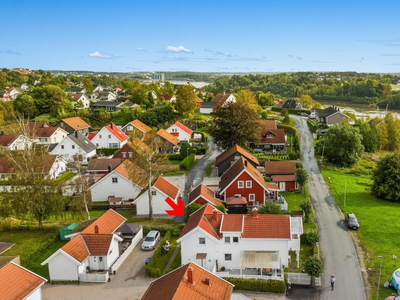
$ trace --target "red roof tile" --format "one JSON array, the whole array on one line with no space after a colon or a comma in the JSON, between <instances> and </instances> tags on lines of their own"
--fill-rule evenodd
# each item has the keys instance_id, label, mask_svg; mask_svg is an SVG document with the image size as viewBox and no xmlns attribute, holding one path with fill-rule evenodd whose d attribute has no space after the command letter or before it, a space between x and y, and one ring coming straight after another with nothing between
<instances>
[{"instance_id":1,"label":"red roof tile","mask_svg":"<svg viewBox=\"0 0 400 300\"><path fill-rule=\"evenodd\" d=\"M276 175L272 176L272 181L277 182L291 182L296 181L296 176L294 175Z\"/></svg>"},{"instance_id":2,"label":"red roof tile","mask_svg":"<svg viewBox=\"0 0 400 300\"><path fill-rule=\"evenodd\" d=\"M246 214L244 220L244 229L242 235L243 238L253 238L290 239L290 216L286 215L274 215L258 214L257 218L253 218L252 214Z\"/></svg>"},{"instance_id":3,"label":"red roof tile","mask_svg":"<svg viewBox=\"0 0 400 300\"><path fill-rule=\"evenodd\" d=\"M61 248L63 251L72 257L80 263L82 263L89 255L89 253L86 247L81 235L79 234L76 236Z\"/></svg>"},{"instance_id":4,"label":"red roof tile","mask_svg":"<svg viewBox=\"0 0 400 300\"><path fill-rule=\"evenodd\" d=\"M167 141L174 145L177 145L179 143L179 139L175 137L169 133L164 129L160 129L157 133L158 135Z\"/></svg>"},{"instance_id":5,"label":"red roof tile","mask_svg":"<svg viewBox=\"0 0 400 300\"><path fill-rule=\"evenodd\" d=\"M160 175L155 182L153 186L160 190L172 199L176 199L176 198L178 195L179 189L174 185L162 177Z\"/></svg>"},{"instance_id":6,"label":"red roof tile","mask_svg":"<svg viewBox=\"0 0 400 300\"><path fill-rule=\"evenodd\" d=\"M6 147L10 146L17 138L17 136L13 135L2 134L1 136L0 134L0 145Z\"/></svg>"},{"instance_id":7,"label":"red roof tile","mask_svg":"<svg viewBox=\"0 0 400 300\"><path fill-rule=\"evenodd\" d=\"M137 119L134 120L129 123L131 124L135 127L141 131L145 133L147 133L151 131L151 128L146 125Z\"/></svg>"},{"instance_id":8,"label":"red roof tile","mask_svg":"<svg viewBox=\"0 0 400 300\"><path fill-rule=\"evenodd\" d=\"M128 136L123 133L117 126L112 123L104 127L109 131L109 132L115 136L118 140L122 142L127 140L128 138Z\"/></svg>"},{"instance_id":9,"label":"red roof tile","mask_svg":"<svg viewBox=\"0 0 400 300\"><path fill-rule=\"evenodd\" d=\"M79 117L73 117L71 118L63 119L58 123L63 122L73 129L76 130L84 128L87 128L91 126L88 124Z\"/></svg>"},{"instance_id":10,"label":"red roof tile","mask_svg":"<svg viewBox=\"0 0 400 300\"><path fill-rule=\"evenodd\" d=\"M263 129L277 129L276 121L274 120L264 120L259 122L261 123Z\"/></svg>"},{"instance_id":11,"label":"red roof tile","mask_svg":"<svg viewBox=\"0 0 400 300\"><path fill-rule=\"evenodd\" d=\"M223 218L222 224L221 227L221 232L226 232L226 231L230 232L234 232L234 231L238 232L242 232L243 226L244 215L240 214L225 214Z\"/></svg>"},{"instance_id":12,"label":"red roof tile","mask_svg":"<svg viewBox=\"0 0 400 300\"><path fill-rule=\"evenodd\" d=\"M200 198L202 198L208 202L213 205L217 205L222 204L222 202L214 197L214 191L213 191L205 185L204 184L200 184L199 186L194 189L190 192L189 197L188 204L190 204Z\"/></svg>"},{"instance_id":13,"label":"red roof tile","mask_svg":"<svg viewBox=\"0 0 400 300\"><path fill-rule=\"evenodd\" d=\"M113 234L103 234L99 233L101 234L81 234L82 237L89 251L90 255L102 255L104 256L108 254L108 249L110 248L110 244L112 240Z\"/></svg>"},{"instance_id":14,"label":"red roof tile","mask_svg":"<svg viewBox=\"0 0 400 300\"><path fill-rule=\"evenodd\" d=\"M247 201L246 197L240 196L241 197L237 196L232 196L234 197L231 197L226 200L226 204L227 206L231 205L235 205L246 204L247 206Z\"/></svg>"},{"instance_id":15,"label":"red roof tile","mask_svg":"<svg viewBox=\"0 0 400 300\"><path fill-rule=\"evenodd\" d=\"M267 175L294 175L296 171L296 167L295 162L289 161L272 161L268 162L269 161L265 162L265 171Z\"/></svg>"},{"instance_id":16,"label":"red roof tile","mask_svg":"<svg viewBox=\"0 0 400 300\"><path fill-rule=\"evenodd\" d=\"M153 300L155 299L170 300L230 300L233 288L233 284L228 282L206 270L191 262L186 265L179 268L153 281L141 299L144 300ZM193 283L188 282L188 270L192 272ZM209 279L209 284L204 283L207 276Z\"/></svg>"},{"instance_id":17,"label":"red roof tile","mask_svg":"<svg viewBox=\"0 0 400 300\"><path fill-rule=\"evenodd\" d=\"M193 132L192 130L178 121L175 122L175 123L171 125L168 129L174 125L185 131L187 133L191 135Z\"/></svg>"},{"instance_id":18,"label":"red roof tile","mask_svg":"<svg viewBox=\"0 0 400 300\"><path fill-rule=\"evenodd\" d=\"M34 291L40 286L47 281L43 278L12 262L7 263L7 264L0 268L0 297L2 300L6 300L25 299L28 295Z\"/></svg>"},{"instance_id":19,"label":"red roof tile","mask_svg":"<svg viewBox=\"0 0 400 300\"><path fill-rule=\"evenodd\" d=\"M263 129L261 132L261 140L256 144L283 144L286 142L285 137L284 129ZM268 137L268 135L272 135L272 137Z\"/></svg>"},{"instance_id":20,"label":"red roof tile","mask_svg":"<svg viewBox=\"0 0 400 300\"><path fill-rule=\"evenodd\" d=\"M96 136L96 133L89 133L87 137L90 141L91 140Z\"/></svg>"},{"instance_id":21,"label":"red roof tile","mask_svg":"<svg viewBox=\"0 0 400 300\"><path fill-rule=\"evenodd\" d=\"M243 156L248 160L251 161L257 165L260 165L258 158L238 145L234 145L218 156L216 157L215 162L215 166L217 166L233 155L237 152L241 154Z\"/></svg>"},{"instance_id":22,"label":"red roof tile","mask_svg":"<svg viewBox=\"0 0 400 300\"><path fill-rule=\"evenodd\" d=\"M125 218L114 211L114 210L110 209L102 215L94 222L81 232L82 234L95 233L95 225L98 225L101 234L110 234L115 232L126 220Z\"/></svg>"}]
</instances>

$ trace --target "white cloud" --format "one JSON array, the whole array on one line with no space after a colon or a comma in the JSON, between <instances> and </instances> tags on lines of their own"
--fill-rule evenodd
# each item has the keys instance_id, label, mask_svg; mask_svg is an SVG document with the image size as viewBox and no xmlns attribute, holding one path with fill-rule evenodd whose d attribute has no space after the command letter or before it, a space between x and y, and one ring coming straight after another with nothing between
<instances>
[{"instance_id":1,"label":"white cloud","mask_svg":"<svg viewBox=\"0 0 400 300\"><path fill-rule=\"evenodd\" d=\"M99 53L101 52L95 51L97 52L90 53L89 56L92 57L96 58L109 59L121 57L119 55L113 54Z\"/></svg>"},{"instance_id":2,"label":"white cloud","mask_svg":"<svg viewBox=\"0 0 400 300\"><path fill-rule=\"evenodd\" d=\"M188 53L192 53L194 52L182 46L174 47L176 46L167 46L166 49L160 51L163 52L173 52L177 53L181 52Z\"/></svg>"},{"instance_id":3,"label":"white cloud","mask_svg":"<svg viewBox=\"0 0 400 300\"><path fill-rule=\"evenodd\" d=\"M148 53L150 51L145 50L147 49L141 48L137 48L137 51L140 51Z\"/></svg>"}]
</instances>

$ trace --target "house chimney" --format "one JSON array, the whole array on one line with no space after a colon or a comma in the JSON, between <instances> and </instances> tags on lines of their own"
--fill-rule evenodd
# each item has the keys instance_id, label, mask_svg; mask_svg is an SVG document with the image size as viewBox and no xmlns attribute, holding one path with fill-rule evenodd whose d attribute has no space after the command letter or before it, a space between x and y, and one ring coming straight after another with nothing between
<instances>
[{"instance_id":1,"label":"house chimney","mask_svg":"<svg viewBox=\"0 0 400 300\"><path fill-rule=\"evenodd\" d=\"M76 130L74 133L76 138L78 138L78 132Z\"/></svg>"},{"instance_id":2,"label":"house chimney","mask_svg":"<svg viewBox=\"0 0 400 300\"><path fill-rule=\"evenodd\" d=\"M112 167L109 163L108 168L108 173L111 173L112 171Z\"/></svg>"},{"instance_id":3,"label":"house chimney","mask_svg":"<svg viewBox=\"0 0 400 300\"><path fill-rule=\"evenodd\" d=\"M187 270L187 279L188 283L192 284L193 285L194 285L193 274L193 269L194 268L190 267Z\"/></svg>"},{"instance_id":4,"label":"house chimney","mask_svg":"<svg viewBox=\"0 0 400 300\"><path fill-rule=\"evenodd\" d=\"M245 165L247 168L247 161L246 159L244 163Z\"/></svg>"},{"instance_id":5,"label":"house chimney","mask_svg":"<svg viewBox=\"0 0 400 300\"><path fill-rule=\"evenodd\" d=\"M218 214L218 210L216 209L213 210L213 215L212 220L217 220Z\"/></svg>"},{"instance_id":6,"label":"house chimney","mask_svg":"<svg viewBox=\"0 0 400 300\"><path fill-rule=\"evenodd\" d=\"M210 277L205 277L205 284L209 286L211 286L210 281Z\"/></svg>"},{"instance_id":7,"label":"house chimney","mask_svg":"<svg viewBox=\"0 0 400 300\"><path fill-rule=\"evenodd\" d=\"M0 135L3 136L4 134L4 130L3 132L2 130Z\"/></svg>"},{"instance_id":8,"label":"house chimney","mask_svg":"<svg viewBox=\"0 0 400 300\"><path fill-rule=\"evenodd\" d=\"M252 211L252 218L258 218L258 210L255 206Z\"/></svg>"},{"instance_id":9,"label":"house chimney","mask_svg":"<svg viewBox=\"0 0 400 300\"><path fill-rule=\"evenodd\" d=\"M113 123L110 123L110 128L113 129Z\"/></svg>"},{"instance_id":10,"label":"house chimney","mask_svg":"<svg viewBox=\"0 0 400 300\"><path fill-rule=\"evenodd\" d=\"M95 229L95 233L98 234L100 233L100 230L99 225L96 224L94 228Z\"/></svg>"}]
</instances>

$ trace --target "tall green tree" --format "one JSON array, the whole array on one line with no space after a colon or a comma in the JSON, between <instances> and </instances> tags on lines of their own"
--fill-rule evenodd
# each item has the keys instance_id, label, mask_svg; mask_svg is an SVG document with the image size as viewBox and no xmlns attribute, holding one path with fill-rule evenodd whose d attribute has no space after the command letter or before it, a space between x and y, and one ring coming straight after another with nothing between
<instances>
[{"instance_id":1,"label":"tall green tree","mask_svg":"<svg viewBox=\"0 0 400 300\"><path fill-rule=\"evenodd\" d=\"M177 90L176 97L176 102L175 107L179 115L186 116L193 112L197 106L197 97L194 91L194 87L190 84L185 84L187 85L180 85Z\"/></svg>"},{"instance_id":2,"label":"tall green tree","mask_svg":"<svg viewBox=\"0 0 400 300\"><path fill-rule=\"evenodd\" d=\"M312 255L305 260L304 266L306 273L312 277L311 280L311 285L314 286L315 284L315 277L317 277L321 276L324 268L324 265L320 258L316 256Z\"/></svg>"},{"instance_id":3,"label":"tall green tree","mask_svg":"<svg viewBox=\"0 0 400 300\"><path fill-rule=\"evenodd\" d=\"M329 129L325 135L325 155L328 161L333 164L340 167L347 167L352 165L358 162L362 155L364 151L364 147L362 144L362 137L359 132L358 129L344 123L342 123L334 126Z\"/></svg>"},{"instance_id":4,"label":"tall green tree","mask_svg":"<svg viewBox=\"0 0 400 300\"><path fill-rule=\"evenodd\" d=\"M400 153L398 152L392 154L385 157L379 161L374 171L373 176L373 184L371 190L372 194L379 198L390 201L396 202L400 202Z\"/></svg>"},{"instance_id":5,"label":"tall green tree","mask_svg":"<svg viewBox=\"0 0 400 300\"><path fill-rule=\"evenodd\" d=\"M84 88L86 93L92 93L94 89L93 82L90 78L84 78L82 81L83 85L83 89Z\"/></svg>"},{"instance_id":6,"label":"tall green tree","mask_svg":"<svg viewBox=\"0 0 400 300\"><path fill-rule=\"evenodd\" d=\"M388 136L389 137L388 142L388 150L392 151L396 151L400 149L400 121L394 116L392 112L388 112L386 115L384 120Z\"/></svg>"},{"instance_id":7,"label":"tall green tree","mask_svg":"<svg viewBox=\"0 0 400 300\"><path fill-rule=\"evenodd\" d=\"M252 109L258 113L260 113L262 110L263 109L259 106L255 96L253 92L247 89L248 90L240 90L236 95L236 101L240 103L243 103L247 105Z\"/></svg>"},{"instance_id":8,"label":"tall green tree","mask_svg":"<svg viewBox=\"0 0 400 300\"><path fill-rule=\"evenodd\" d=\"M371 128L368 123L369 122L364 122L360 120L356 120L355 124L359 130L360 133L363 138L362 143L365 149L365 152L373 153L374 152L378 149L379 143L378 139L375 133Z\"/></svg>"},{"instance_id":9,"label":"tall green tree","mask_svg":"<svg viewBox=\"0 0 400 300\"><path fill-rule=\"evenodd\" d=\"M245 103L231 102L213 112L214 121L214 125L209 132L218 146L226 149L235 144L246 148L250 142L254 143L259 141L261 137L260 134L261 130L260 119L259 115Z\"/></svg>"},{"instance_id":10,"label":"tall green tree","mask_svg":"<svg viewBox=\"0 0 400 300\"><path fill-rule=\"evenodd\" d=\"M32 97L35 101L36 108L40 114L45 114L49 113L52 107L58 103L62 102L63 100L67 98L66 94L60 87L52 85L45 85L47 86L35 87L31 94Z\"/></svg>"},{"instance_id":11,"label":"tall green tree","mask_svg":"<svg viewBox=\"0 0 400 300\"><path fill-rule=\"evenodd\" d=\"M303 189L306 184L307 184L309 177L308 173L302 168L298 168L295 173L296 179L296 180L300 186L300 193L303 193Z\"/></svg>"},{"instance_id":12,"label":"tall green tree","mask_svg":"<svg viewBox=\"0 0 400 300\"><path fill-rule=\"evenodd\" d=\"M108 112L104 109L94 109L91 115L90 116L90 121L92 126L95 127L102 127L109 123L111 120L111 116L109 112Z\"/></svg>"},{"instance_id":13,"label":"tall green tree","mask_svg":"<svg viewBox=\"0 0 400 300\"><path fill-rule=\"evenodd\" d=\"M13 101L14 109L25 118L32 118L36 117L37 113L36 104L35 106L35 101L30 95L26 93L21 93L23 94L18 95L16 99Z\"/></svg>"}]
</instances>

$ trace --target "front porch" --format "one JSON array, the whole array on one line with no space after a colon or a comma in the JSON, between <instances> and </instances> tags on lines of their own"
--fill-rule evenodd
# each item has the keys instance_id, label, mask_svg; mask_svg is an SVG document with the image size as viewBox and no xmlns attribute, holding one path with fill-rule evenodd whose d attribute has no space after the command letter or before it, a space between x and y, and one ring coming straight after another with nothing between
<instances>
[{"instance_id":1,"label":"front porch","mask_svg":"<svg viewBox=\"0 0 400 300\"><path fill-rule=\"evenodd\" d=\"M265 193L265 201L272 202L279 204L281 208L281 210L283 210L287 211L288 209L288 205L286 200L284 196L276 194L274 193L276 192L271 192L273 193Z\"/></svg>"},{"instance_id":2,"label":"front porch","mask_svg":"<svg viewBox=\"0 0 400 300\"><path fill-rule=\"evenodd\" d=\"M283 269L270 269L250 268L242 268L238 269L234 269L222 271L217 271L213 273L216 275L222 277L244 278L245 279L257 279L272 280L276 280L283 281L284 279L284 273Z\"/></svg>"},{"instance_id":3,"label":"front porch","mask_svg":"<svg viewBox=\"0 0 400 300\"><path fill-rule=\"evenodd\" d=\"M91 270L90 268L86 270L86 273L83 273L79 274L79 281L82 282L108 282L109 278L109 274L108 270Z\"/></svg>"}]
</instances>

